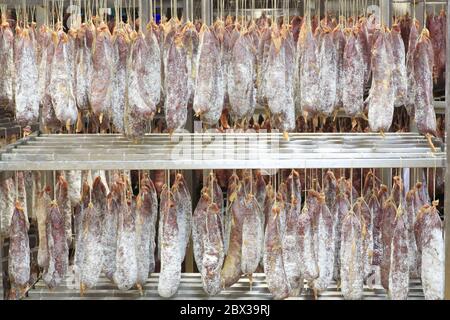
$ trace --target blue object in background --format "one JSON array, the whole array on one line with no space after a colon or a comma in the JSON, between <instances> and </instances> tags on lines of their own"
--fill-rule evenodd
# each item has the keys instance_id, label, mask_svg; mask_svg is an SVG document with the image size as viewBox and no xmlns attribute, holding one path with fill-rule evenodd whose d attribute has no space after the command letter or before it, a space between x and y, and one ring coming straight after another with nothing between
<instances>
[{"instance_id":1,"label":"blue object in background","mask_svg":"<svg viewBox=\"0 0 450 320\"><path fill-rule=\"evenodd\" d=\"M161 15L159 14L155 14L154 16L154 20L157 21L155 22L159 24L161 20Z\"/></svg>"}]
</instances>

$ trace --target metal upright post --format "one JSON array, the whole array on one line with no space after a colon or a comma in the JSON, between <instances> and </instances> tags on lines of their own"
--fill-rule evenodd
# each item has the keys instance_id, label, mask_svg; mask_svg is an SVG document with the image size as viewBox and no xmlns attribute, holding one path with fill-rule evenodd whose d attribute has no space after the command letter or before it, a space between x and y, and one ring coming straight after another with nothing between
<instances>
[{"instance_id":1,"label":"metal upright post","mask_svg":"<svg viewBox=\"0 0 450 320\"><path fill-rule=\"evenodd\" d=\"M143 0L141 3L142 7L140 8L142 16L140 18L141 22L141 30L145 30L145 29L147 25L150 20L150 10L149 1L147 0Z\"/></svg>"},{"instance_id":2,"label":"metal upright post","mask_svg":"<svg viewBox=\"0 0 450 320\"><path fill-rule=\"evenodd\" d=\"M449 138L450 126L450 69L450 38L447 36L446 53L446 66L447 64L446 73L446 104L445 117L446 121L445 123L446 131L445 129L446 139L446 160L445 183L446 188L445 189L444 212L445 252L445 299L450 301L450 221L449 223L450 215L450 166L450 142ZM447 34L450 35L450 0L447 0Z\"/></svg>"},{"instance_id":3,"label":"metal upright post","mask_svg":"<svg viewBox=\"0 0 450 320\"><path fill-rule=\"evenodd\" d=\"M212 0L201 0L202 18L202 20L205 24L210 25L212 24L212 13L211 11L213 6L212 5Z\"/></svg>"}]
</instances>

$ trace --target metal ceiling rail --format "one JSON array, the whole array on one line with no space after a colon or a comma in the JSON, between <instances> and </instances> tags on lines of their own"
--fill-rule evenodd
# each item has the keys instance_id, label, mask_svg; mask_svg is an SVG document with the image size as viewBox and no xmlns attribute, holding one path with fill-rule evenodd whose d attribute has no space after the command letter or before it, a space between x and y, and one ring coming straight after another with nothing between
<instances>
[{"instance_id":1,"label":"metal ceiling rail","mask_svg":"<svg viewBox=\"0 0 450 320\"><path fill-rule=\"evenodd\" d=\"M252 168L275 169L304 168L382 168L405 167L411 168L444 167L446 158L441 144L438 139L434 142L438 152L433 153L425 138L417 134L407 133L403 134L391 133L382 136L378 134L303 133L294 133L289 135L289 142L280 133L233 133L229 134L213 133L176 133L171 136L167 134L146 135L141 142L134 144L121 135L45 135L29 137L1 151L0 171L27 170L69 170L74 169L85 170L106 169L152 170L159 169L169 170L214 169L247 169Z\"/></svg>"}]
</instances>

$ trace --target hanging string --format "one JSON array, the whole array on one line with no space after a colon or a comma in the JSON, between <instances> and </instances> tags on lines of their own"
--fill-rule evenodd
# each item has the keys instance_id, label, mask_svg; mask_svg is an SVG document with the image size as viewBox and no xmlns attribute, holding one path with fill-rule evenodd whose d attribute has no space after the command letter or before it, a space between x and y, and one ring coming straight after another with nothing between
<instances>
[{"instance_id":1,"label":"hanging string","mask_svg":"<svg viewBox=\"0 0 450 320\"><path fill-rule=\"evenodd\" d=\"M353 168L354 167L350 168L350 188L351 208L353 208Z\"/></svg>"},{"instance_id":2,"label":"hanging string","mask_svg":"<svg viewBox=\"0 0 450 320\"><path fill-rule=\"evenodd\" d=\"M437 167L436 158L435 156L434 163L434 169L433 186L433 202L436 201L436 187Z\"/></svg>"},{"instance_id":3,"label":"hanging string","mask_svg":"<svg viewBox=\"0 0 450 320\"><path fill-rule=\"evenodd\" d=\"M53 195L55 202L56 200L56 195L57 185L56 176L56 172L57 171L53 170L53 185L54 189L53 192L54 190Z\"/></svg>"},{"instance_id":4,"label":"hanging string","mask_svg":"<svg viewBox=\"0 0 450 320\"><path fill-rule=\"evenodd\" d=\"M18 183L18 171L15 171L15 188L16 202L20 201L19 200L19 196Z\"/></svg>"},{"instance_id":5,"label":"hanging string","mask_svg":"<svg viewBox=\"0 0 450 320\"><path fill-rule=\"evenodd\" d=\"M89 186L89 204L93 203L92 202L92 185L88 184ZM90 180L91 184L92 184L92 173L90 169L89 172L89 174L88 172L91 182Z\"/></svg>"}]
</instances>

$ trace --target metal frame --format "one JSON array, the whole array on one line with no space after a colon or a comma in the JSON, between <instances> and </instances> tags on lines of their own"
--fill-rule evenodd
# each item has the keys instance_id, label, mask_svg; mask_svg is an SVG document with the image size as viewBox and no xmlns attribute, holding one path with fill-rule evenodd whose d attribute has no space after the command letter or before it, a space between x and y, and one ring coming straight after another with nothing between
<instances>
[{"instance_id":1,"label":"metal frame","mask_svg":"<svg viewBox=\"0 0 450 320\"><path fill-rule=\"evenodd\" d=\"M1 154L0 169L4 171L27 170L84 170L95 169L112 170L116 169L141 170L252 169L327 168L420 168L445 166L445 155L443 150L433 153L425 137L416 134L404 133L405 134L389 133L384 136L379 134L335 133L320 134L306 133L291 133L287 142L281 133L233 133L229 134L217 133L176 133L171 136L167 134L146 135L139 144L130 144L129 140L120 135L69 135L71 134L30 136L10 146ZM437 148L441 147L438 139L434 141Z\"/></svg>"},{"instance_id":2,"label":"metal frame","mask_svg":"<svg viewBox=\"0 0 450 320\"><path fill-rule=\"evenodd\" d=\"M444 216L444 220L445 260L445 299L450 301L450 224L449 219L450 221L450 141L448 138L450 130L450 0L447 0L447 41L446 46L447 50L446 55L447 59L446 64L446 121L445 125L446 129L446 150L447 154L446 161L445 185Z\"/></svg>"},{"instance_id":3,"label":"metal frame","mask_svg":"<svg viewBox=\"0 0 450 320\"><path fill-rule=\"evenodd\" d=\"M445 215L444 222L445 250L445 299L450 300L450 223L446 223L450 218L450 141L446 138L446 158L439 155L439 160L433 163L427 162L425 166L422 159L402 160L403 164L398 163L398 158L395 167L403 166L410 167L422 164L423 167L434 167L435 165L447 168L445 175L445 183L447 187L445 190ZM445 113L446 117L446 135L450 130L450 38L447 36L447 56ZM23 162L5 166L0 162L0 170L18 170L18 168L27 169L33 168L41 169L42 162L33 162L25 163L31 167L25 167ZM203 21L210 24L212 19L211 6L211 0L202 0L202 5ZM378 167L383 166L383 162L389 164L384 167L392 167L392 159L387 160L378 160L378 163L369 163L366 158L357 162L353 162L354 166L361 167L366 163L368 167ZM319 159L313 159L300 163L293 163L286 160L283 164L290 167L301 167L305 166L317 167ZM439 1L421 1L421 3L447 3L447 34L450 35L450 0L443 0ZM213 168L217 166L226 167L224 164L214 164L210 159L208 162L201 165L201 169ZM58 165L62 168L68 168L73 169L70 161L61 161ZM2 277L3 265L0 263L0 293L3 291ZM0 237L0 262L3 261L3 239ZM352 163L343 163L336 160L335 165L342 167L347 167L352 166ZM141 161L137 161L133 164L129 163L130 168L141 168ZM255 161L250 163L250 167L261 167L261 162ZM16 4L16 1L5 0L1 2L12 5ZM86 166L95 165L98 161L84 162ZM33 2L37 5L41 5L41 1L35 0L28 0L28 3ZM9 151L25 141L20 141L13 146L8 148ZM280 166L275 163L268 167L275 166L280 169ZM389 13L390 11L392 4L389 0ZM230 166L235 166L235 163L229 163ZM180 169L177 164L175 169ZM149 169L154 167L148 165ZM102 164L98 166L104 168ZM3 296L1 293L0 300Z\"/></svg>"}]
</instances>

